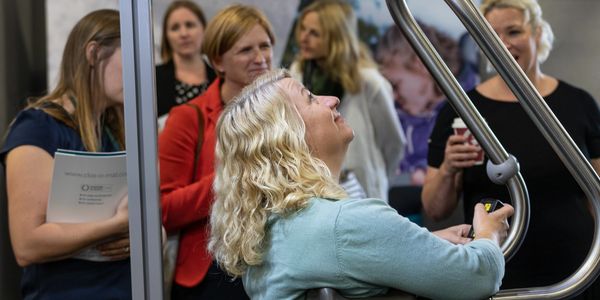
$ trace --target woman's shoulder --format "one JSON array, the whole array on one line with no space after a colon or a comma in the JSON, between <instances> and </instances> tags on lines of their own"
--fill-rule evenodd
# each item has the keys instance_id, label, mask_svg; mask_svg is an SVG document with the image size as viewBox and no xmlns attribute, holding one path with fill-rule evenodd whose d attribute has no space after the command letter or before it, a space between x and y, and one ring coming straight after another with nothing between
<instances>
[{"instance_id":1,"label":"woman's shoulder","mask_svg":"<svg viewBox=\"0 0 600 300\"><path fill-rule=\"evenodd\" d=\"M66 127L67 125L56 119L41 109L35 108L27 108L19 112L11 124L10 127L11 130L22 127L29 128L45 128L49 130L55 127Z\"/></svg>"},{"instance_id":2,"label":"woman's shoulder","mask_svg":"<svg viewBox=\"0 0 600 300\"><path fill-rule=\"evenodd\" d=\"M358 94L369 95L375 95L377 94L382 95L386 95L389 100L393 101L392 97L392 89L391 85L387 79L382 75L376 67L361 67L359 69L361 80L361 92Z\"/></svg>"},{"instance_id":3,"label":"woman's shoulder","mask_svg":"<svg viewBox=\"0 0 600 300\"><path fill-rule=\"evenodd\" d=\"M344 232L348 229L352 228L368 226L374 223L385 222L390 216L395 217L400 217L395 210L394 210L382 200L376 199L327 199L315 197L310 199L307 206L290 217L275 216L271 218L271 222L284 221L280 224L292 224L301 225L298 227L313 226L311 224L322 224L313 230L330 230L328 228L335 228L340 232Z\"/></svg>"},{"instance_id":4,"label":"woman's shoulder","mask_svg":"<svg viewBox=\"0 0 600 300\"><path fill-rule=\"evenodd\" d=\"M351 211L355 211L364 213L369 211L394 210L386 202L380 199L374 198L366 198L362 199L345 199L339 201L339 205L343 210L347 212Z\"/></svg>"},{"instance_id":5,"label":"woman's shoulder","mask_svg":"<svg viewBox=\"0 0 600 300\"><path fill-rule=\"evenodd\" d=\"M156 69L157 73L162 72L164 72L170 70L174 70L174 65L173 61L169 60L171 61L169 61L156 65Z\"/></svg>"},{"instance_id":6,"label":"woman's shoulder","mask_svg":"<svg viewBox=\"0 0 600 300\"><path fill-rule=\"evenodd\" d=\"M589 92L579 87L573 85L564 81L560 80L556 89L553 93L546 97L545 97L549 106L555 111L559 111L563 113L569 113L574 117L580 119L587 115L587 119L595 123L598 119L600 112L598 103Z\"/></svg>"},{"instance_id":7,"label":"woman's shoulder","mask_svg":"<svg viewBox=\"0 0 600 300\"><path fill-rule=\"evenodd\" d=\"M378 68L373 66L374 67L363 67L359 68L359 71L363 81L367 83L372 85L377 84L387 83L387 81L380 72Z\"/></svg>"},{"instance_id":8,"label":"woman's shoulder","mask_svg":"<svg viewBox=\"0 0 600 300\"><path fill-rule=\"evenodd\" d=\"M79 141L77 133L65 124L49 115L41 109L29 108L18 113L14 120L9 126L7 134L0 151L2 153L6 153L19 146L28 145L36 146L42 148L52 155L57 147L64 147L63 143L73 144ZM82 149L73 149L77 151Z\"/></svg>"},{"instance_id":9,"label":"woman's shoulder","mask_svg":"<svg viewBox=\"0 0 600 300\"><path fill-rule=\"evenodd\" d=\"M368 219L371 217L376 218L385 212L392 212L397 215L396 211L381 199L372 198L356 199L343 199L337 200L318 198L312 198L310 202L309 209L319 211L328 211L335 214L337 220L351 220L356 216L361 216L361 219Z\"/></svg>"},{"instance_id":10,"label":"woman's shoulder","mask_svg":"<svg viewBox=\"0 0 600 300\"><path fill-rule=\"evenodd\" d=\"M372 243L389 234L391 229L405 232L409 230L419 230L417 225L413 224L410 220L404 217L382 200L370 198L364 199L348 199L342 200L337 203L337 214L335 214L335 220L334 229L339 238L346 236L352 236L353 241L362 241L366 243Z\"/></svg>"},{"instance_id":11,"label":"woman's shoulder","mask_svg":"<svg viewBox=\"0 0 600 300\"><path fill-rule=\"evenodd\" d=\"M345 211L364 210L368 210L386 208L390 208L388 204L383 201L384 200L374 198L354 199L349 198L345 199L331 199L321 198L315 197L310 199L307 209L324 210Z\"/></svg>"},{"instance_id":12,"label":"woman's shoulder","mask_svg":"<svg viewBox=\"0 0 600 300\"><path fill-rule=\"evenodd\" d=\"M562 97L562 96L567 97L580 96L576 98L583 98L589 100L594 100L593 96L587 91L579 87L565 81L561 79L558 79L558 84L552 95Z\"/></svg>"},{"instance_id":13,"label":"woman's shoulder","mask_svg":"<svg viewBox=\"0 0 600 300\"><path fill-rule=\"evenodd\" d=\"M367 75L374 76L381 76L381 74L376 66L362 66L358 69L361 74L362 75L364 75L369 76Z\"/></svg>"},{"instance_id":14,"label":"woman's shoulder","mask_svg":"<svg viewBox=\"0 0 600 300\"><path fill-rule=\"evenodd\" d=\"M164 87L167 83L170 84L175 81L175 67L173 62L172 61L168 61L168 62L163 63L155 67L156 75L155 73L156 79L156 84L157 88L159 88Z\"/></svg>"},{"instance_id":15,"label":"woman's shoulder","mask_svg":"<svg viewBox=\"0 0 600 300\"><path fill-rule=\"evenodd\" d=\"M163 140L166 136L170 136L172 132L178 132L182 131L187 132L196 132L197 125L194 125L197 121L199 117L198 114L204 115L203 109L194 100L181 104L179 104L171 108L162 133L159 136L159 142L162 136Z\"/></svg>"}]
</instances>

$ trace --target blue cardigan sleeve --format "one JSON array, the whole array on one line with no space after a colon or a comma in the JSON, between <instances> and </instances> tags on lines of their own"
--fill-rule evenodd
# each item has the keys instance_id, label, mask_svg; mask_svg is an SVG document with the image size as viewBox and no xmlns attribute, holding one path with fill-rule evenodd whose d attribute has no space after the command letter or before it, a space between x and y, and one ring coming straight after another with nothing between
<instances>
[{"instance_id":1,"label":"blue cardigan sleeve","mask_svg":"<svg viewBox=\"0 0 600 300\"><path fill-rule=\"evenodd\" d=\"M374 199L352 201L348 199L340 208L335 224L336 250L342 276L380 286L385 286L434 299L481 299L492 295L498 291L504 272L504 259L500 248L490 240L480 239L464 245L455 245L436 236L427 230L416 225L400 215L382 201Z\"/></svg>"}]
</instances>

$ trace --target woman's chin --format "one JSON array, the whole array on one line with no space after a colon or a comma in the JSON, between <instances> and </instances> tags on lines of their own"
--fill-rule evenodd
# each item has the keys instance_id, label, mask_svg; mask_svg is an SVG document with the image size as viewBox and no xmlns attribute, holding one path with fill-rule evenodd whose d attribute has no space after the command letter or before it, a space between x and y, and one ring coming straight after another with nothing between
<instances>
[{"instance_id":1,"label":"woman's chin","mask_svg":"<svg viewBox=\"0 0 600 300\"><path fill-rule=\"evenodd\" d=\"M351 143L355 136L355 135L354 131L350 129L350 134L348 134L345 140L346 142L346 144L350 144L350 141Z\"/></svg>"}]
</instances>

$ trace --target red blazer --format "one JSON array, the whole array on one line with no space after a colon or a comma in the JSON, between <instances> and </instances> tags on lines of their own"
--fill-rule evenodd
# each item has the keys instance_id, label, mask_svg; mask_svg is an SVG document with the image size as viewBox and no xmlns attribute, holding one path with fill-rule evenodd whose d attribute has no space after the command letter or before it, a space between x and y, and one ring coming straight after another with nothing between
<instances>
[{"instance_id":1,"label":"red blazer","mask_svg":"<svg viewBox=\"0 0 600 300\"><path fill-rule=\"evenodd\" d=\"M202 281L212 262L212 258L207 249L209 234L209 219L210 209L214 198L212 188L214 176L214 158L216 142L215 130L218 118L223 108L219 90L220 80L216 79L209 87L206 92L190 101L199 107L204 117L204 135L201 149L199 155L196 175L197 181L192 183L194 154L198 140L198 118L196 110L188 105L180 105L173 108L170 112L164 129L158 139L162 220L164 226L168 232L181 230L180 242L174 279L177 284L187 287L195 286Z\"/></svg>"}]
</instances>

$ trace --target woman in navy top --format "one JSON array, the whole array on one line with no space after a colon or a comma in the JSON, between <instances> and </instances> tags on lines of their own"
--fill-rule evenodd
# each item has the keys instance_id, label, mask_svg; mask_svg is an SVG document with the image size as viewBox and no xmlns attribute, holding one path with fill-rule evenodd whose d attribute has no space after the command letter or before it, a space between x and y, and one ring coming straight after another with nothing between
<instances>
[{"instance_id":1,"label":"woman in navy top","mask_svg":"<svg viewBox=\"0 0 600 300\"><path fill-rule=\"evenodd\" d=\"M0 152L0 158L6 169L10 235L17 263L23 267L22 292L24 299L131 299L131 281L130 277L127 196L123 198L114 216L106 220L83 223L46 223L47 201L52 180L53 160L56 149L65 149L95 152L121 150L125 149L123 121L123 94L121 62L119 13L113 10L98 10L87 15L76 24L68 37L63 56L58 84L50 94L30 103L26 109L19 113L10 128ZM107 261L98 262L73 258L78 252L91 247L97 248Z\"/></svg>"}]
</instances>

